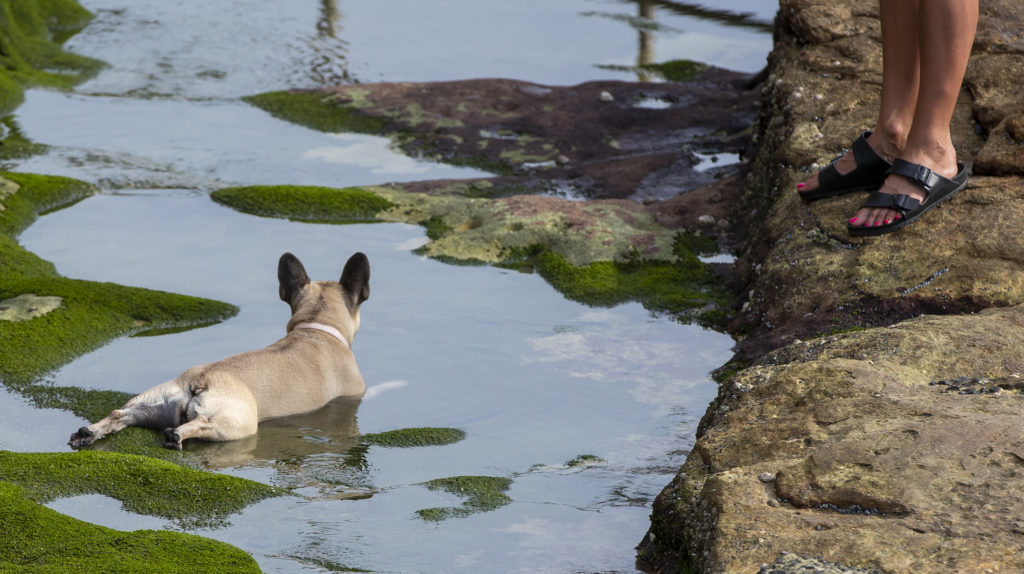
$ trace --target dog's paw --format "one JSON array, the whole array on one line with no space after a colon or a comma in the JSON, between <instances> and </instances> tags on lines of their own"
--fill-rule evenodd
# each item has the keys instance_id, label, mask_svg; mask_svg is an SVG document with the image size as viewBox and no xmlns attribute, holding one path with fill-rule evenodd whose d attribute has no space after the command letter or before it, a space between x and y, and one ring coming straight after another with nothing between
<instances>
[{"instance_id":1,"label":"dog's paw","mask_svg":"<svg viewBox=\"0 0 1024 574\"><path fill-rule=\"evenodd\" d=\"M72 434L67 444L73 449L79 449L93 443L96 437L93 432L88 429L88 427L81 427L79 430Z\"/></svg>"},{"instance_id":2,"label":"dog's paw","mask_svg":"<svg viewBox=\"0 0 1024 574\"><path fill-rule=\"evenodd\" d=\"M164 446L165 448L182 451L182 445L180 435L176 432L174 428L168 428L164 430L165 438Z\"/></svg>"}]
</instances>

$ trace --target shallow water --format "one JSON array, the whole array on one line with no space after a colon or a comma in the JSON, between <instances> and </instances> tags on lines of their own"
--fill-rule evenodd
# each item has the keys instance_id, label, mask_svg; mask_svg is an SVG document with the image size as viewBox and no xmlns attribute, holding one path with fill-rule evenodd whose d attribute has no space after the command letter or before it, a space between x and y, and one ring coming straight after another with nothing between
<instances>
[{"instance_id":1,"label":"shallow water","mask_svg":"<svg viewBox=\"0 0 1024 574\"><path fill-rule=\"evenodd\" d=\"M300 496L267 500L244 510L223 528L198 531L250 551L267 572L328 571L333 564L385 572L633 572L634 548L647 529L650 503L685 458L697 422L716 389L708 373L729 359L732 341L724 335L654 316L635 303L597 310L565 300L538 277L493 268L448 266L411 253L426 241L423 229L403 224L317 225L246 216L210 202L207 192L225 185L278 183L341 186L482 175L471 170L418 161L393 153L382 137L322 134L276 120L236 98L273 89L353 81L432 80L501 76L559 85L604 78L637 79L636 73L610 67L684 57L745 71L759 70L772 41L761 25L773 17L763 2L717 2L718 12L687 3L660 3L651 22L637 22L638 3L620 1L509 2L456 0L428 3L384 1L333 2L85 0L98 19L67 46L112 65L70 94L32 90L15 117L28 138L53 146L49 153L18 163L15 170L72 176L99 184L105 192L38 220L19 240L69 277L109 281L221 299L241 306L240 315L220 325L173 334L119 339L53 373L58 384L138 392L202 362L263 346L283 335L288 307L277 299L276 261L284 250L300 256L313 278L337 278L346 257L359 249L371 259L372 290L353 349L370 389L363 401L339 401L315 413L262 425L258 439L220 445L188 445L214 469L290 488ZM69 433L85 422L63 411L35 409L20 398L0 390L0 449L63 451ZM494 511L433 524L416 517L416 509L460 504L460 498L416 485L422 481L457 475L512 477L511 504ZM468 438L454 445L413 449L353 448L357 434L417 426L458 427ZM118 529L177 527L174 523L121 511L119 503L99 495L54 501L59 511ZM604 463L571 469L564 463L581 454L596 454Z\"/></svg>"},{"instance_id":2,"label":"shallow water","mask_svg":"<svg viewBox=\"0 0 1024 574\"><path fill-rule=\"evenodd\" d=\"M245 216L184 190L138 195L100 195L40 219L20 238L27 248L56 263L62 274L207 296L239 304L240 315L220 325L169 335L120 339L71 363L54 375L58 384L136 392L174 376L189 366L267 344L282 335L289 311L276 297L276 257L287 249L299 255L314 278L334 278L351 251L363 250L372 262L371 299L364 304L361 329L353 346L367 384L391 387L358 405L333 405L328 413L262 426L257 449L247 442L194 448L216 469L292 488L316 500L286 499L265 502L232 519L234 526L205 533L252 551L268 571L288 571L294 564L269 557L306 554L311 540L324 538L317 551L336 562L385 571L473 571L487 563L498 571L571 567L631 571L632 547L646 530L649 503L681 463L698 419L715 390L707 373L727 359L732 342L727 336L653 316L636 304L597 310L567 301L537 277L486 267L454 267L418 257L408 250L425 240L421 228L404 225L315 225ZM433 525L415 517L417 509L459 503L455 497L428 491L415 483L449 475L514 476L511 505L490 513ZM415 426L448 426L466 430L468 439L451 446L411 449L369 448L366 471L347 468L344 457L356 434ZM29 449L62 450L68 434L82 423L63 416L39 429ZM87 520L98 520L90 504L64 501L54 507ZM585 469L567 469L563 463L581 454L594 454L608 462ZM136 525L117 514L107 526L140 528L152 519ZM287 514L286 521L259 519L266 512ZM459 552L481 557L460 567ZM357 529L356 539L330 533ZM393 555L393 539L401 539L402 552ZM375 492L371 500L344 499Z\"/></svg>"},{"instance_id":3,"label":"shallow water","mask_svg":"<svg viewBox=\"0 0 1024 574\"><path fill-rule=\"evenodd\" d=\"M618 68L685 58L750 73L763 69L772 39L770 27L778 3L755 0L719 0L709 3L623 0L448 0L429 2L402 0L312 0L281 2L274 0L181 0L171 3L155 0L80 0L99 16L88 30L67 42L68 49L109 62L112 68L79 88L80 92L130 95L134 97L231 98L271 90L359 81L436 81L472 78L505 77L552 85L571 85L594 79L637 80L637 73Z\"/></svg>"}]
</instances>

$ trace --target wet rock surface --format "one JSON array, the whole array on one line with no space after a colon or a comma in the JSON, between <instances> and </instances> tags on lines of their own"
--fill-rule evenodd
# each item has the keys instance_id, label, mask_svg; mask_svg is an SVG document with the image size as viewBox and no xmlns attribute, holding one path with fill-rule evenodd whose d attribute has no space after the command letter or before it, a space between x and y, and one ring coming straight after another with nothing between
<instances>
[{"instance_id":1,"label":"wet rock surface","mask_svg":"<svg viewBox=\"0 0 1024 574\"><path fill-rule=\"evenodd\" d=\"M366 129L391 136L405 153L453 163L478 166L504 176L491 184L495 191L511 188L512 193L538 188L588 198L627 198L658 201L714 183L719 177L737 172L737 168L698 171L699 153L742 152L747 145L760 94L749 89L752 79L749 75L707 67L685 82L645 83L609 81L592 82L570 87L545 86L516 80L487 79L429 83L386 83L350 85L294 94L319 94L321 103L355 113L362 120L371 122ZM430 192L443 182L423 182L417 190Z\"/></svg>"},{"instance_id":2,"label":"wet rock surface","mask_svg":"<svg viewBox=\"0 0 1024 574\"><path fill-rule=\"evenodd\" d=\"M651 531L639 546L639 565L649 572L675 572L682 567L707 572L870 571L874 572L1024 572L1023 440L1020 433L1021 377L1024 372L1024 292L1019 228L1024 220L1024 147L1018 139L1024 47L1024 11L1018 1L982 1L978 35L952 127L960 159L975 166L969 188L901 232L877 238L849 238L844 226L863 199L862 195L803 204L794 186L841 151L861 130L873 127L882 70L876 5L849 1L783 0L757 134L757 148L743 202L759 223L741 260L747 286L742 308L730 327L739 336L739 363L749 365L725 380L697 430L698 441L682 470L655 501Z\"/></svg>"},{"instance_id":3,"label":"wet rock surface","mask_svg":"<svg viewBox=\"0 0 1024 574\"><path fill-rule=\"evenodd\" d=\"M430 241L417 252L445 261L463 264L489 264L539 272L568 298L604 307L631 299L657 310L720 325L732 263L702 263L696 256L732 250L746 237L737 206L760 97L754 76L694 64L692 76L662 83L592 82L570 87L545 86L515 80L487 79L450 82L364 84L260 94L245 99L279 118L326 132L353 131L389 136L395 146L411 156L476 167L497 174L491 177L386 184L360 189L387 200L393 207L374 213L376 219L424 225ZM269 196L278 194L255 189L220 190L213 197L233 207L268 216L311 219Z\"/></svg>"}]
</instances>

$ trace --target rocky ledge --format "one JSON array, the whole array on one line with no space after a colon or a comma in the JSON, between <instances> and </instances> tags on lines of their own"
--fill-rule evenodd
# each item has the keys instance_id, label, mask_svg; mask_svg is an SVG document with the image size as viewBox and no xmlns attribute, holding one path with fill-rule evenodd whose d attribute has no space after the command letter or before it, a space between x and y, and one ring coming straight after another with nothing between
<instances>
[{"instance_id":1,"label":"rocky ledge","mask_svg":"<svg viewBox=\"0 0 1024 574\"><path fill-rule=\"evenodd\" d=\"M1024 5L1014 0L982 0L978 34L954 122L954 138L961 160L974 165L970 187L908 228L886 237L858 239L847 236L844 225L863 197L850 197L803 204L793 186L836 154L862 130L872 128L879 98L881 56L876 4L850 1L782 0L756 136L759 151L750 168L742 206L756 223L740 263L746 295L729 329L738 337L738 357L699 426L696 444L684 467L655 502L651 530L640 544L639 565L648 572L1024 572L1024 439L1020 433L1024 358L1024 103L1018 95L1024 79Z\"/></svg>"}]
</instances>

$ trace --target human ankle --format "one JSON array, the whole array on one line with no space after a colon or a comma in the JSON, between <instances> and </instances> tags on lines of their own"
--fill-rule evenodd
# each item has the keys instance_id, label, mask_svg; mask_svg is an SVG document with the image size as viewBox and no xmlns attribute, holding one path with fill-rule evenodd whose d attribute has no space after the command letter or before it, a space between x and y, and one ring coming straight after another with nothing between
<instances>
[{"instance_id":1,"label":"human ankle","mask_svg":"<svg viewBox=\"0 0 1024 574\"><path fill-rule=\"evenodd\" d=\"M892 124L886 124L875 129L868 141L877 154L890 162L901 155L906 145L909 130L900 125Z\"/></svg>"}]
</instances>

